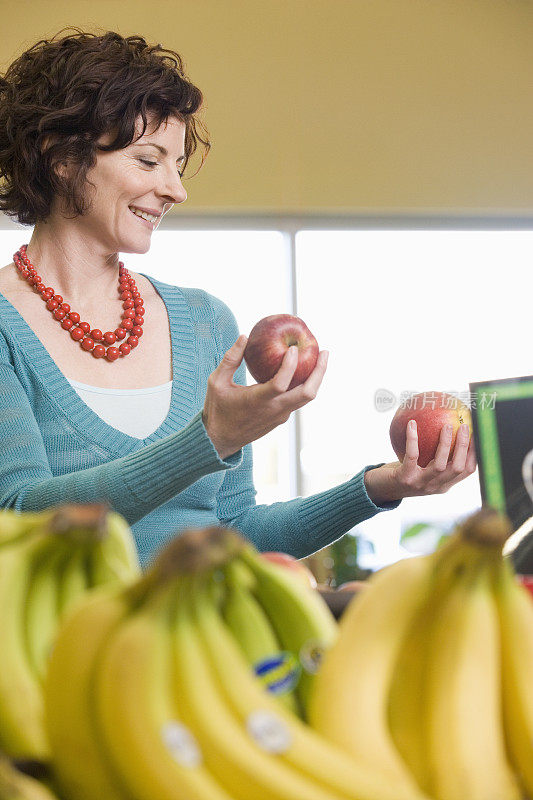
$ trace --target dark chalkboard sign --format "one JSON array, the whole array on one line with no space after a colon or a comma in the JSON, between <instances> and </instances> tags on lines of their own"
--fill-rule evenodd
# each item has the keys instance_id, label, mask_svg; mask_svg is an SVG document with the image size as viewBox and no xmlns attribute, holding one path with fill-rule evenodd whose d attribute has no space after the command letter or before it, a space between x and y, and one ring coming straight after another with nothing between
<instances>
[{"instance_id":1,"label":"dark chalkboard sign","mask_svg":"<svg viewBox=\"0 0 533 800\"><path fill-rule=\"evenodd\" d=\"M533 376L470 383L471 407L482 500L484 504L506 512L512 522L515 531L533 516ZM526 541L517 546L523 551ZM518 567L515 553L512 559ZM528 568L533 569L533 558ZM528 543L532 537L527 534Z\"/></svg>"}]
</instances>

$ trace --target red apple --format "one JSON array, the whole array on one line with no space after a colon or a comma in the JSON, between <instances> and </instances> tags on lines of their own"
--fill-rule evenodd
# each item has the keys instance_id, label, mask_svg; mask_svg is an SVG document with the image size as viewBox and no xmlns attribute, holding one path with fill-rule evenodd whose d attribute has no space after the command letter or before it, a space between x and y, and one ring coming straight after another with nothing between
<instances>
[{"instance_id":1,"label":"red apple","mask_svg":"<svg viewBox=\"0 0 533 800\"><path fill-rule=\"evenodd\" d=\"M263 558L276 565L286 569L293 574L296 579L301 580L307 585L314 589L317 589L317 582L311 570L303 563L291 555L281 552L266 551L260 554Z\"/></svg>"},{"instance_id":2,"label":"red apple","mask_svg":"<svg viewBox=\"0 0 533 800\"><path fill-rule=\"evenodd\" d=\"M392 445L398 459L402 461L405 455L406 439L406 430L409 420L414 419L417 424L419 451L418 465L425 468L434 457L443 425L448 423L452 425L452 443L448 461L452 458L457 432L461 423L468 423L470 428L470 438L472 434L472 423L470 409L454 395L441 392L425 392L412 395L396 412L392 420L389 433Z\"/></svg>"},{"instance_id":3,"label":"red apple","mask_svg":"<svg viewBox=\"0 0 533 800\"><path fill-rule=\"evenodd\" d=\"M253 378L259 383L267 382L276 374L289 347L295 344L298 348L298 361L294 375L288 388L292 389L304 382L316 366L319 350L318 342L301 318L286 314L275 314L262 319L252 328L244 353L245 362Z\"/></svg>"}]
</instances>

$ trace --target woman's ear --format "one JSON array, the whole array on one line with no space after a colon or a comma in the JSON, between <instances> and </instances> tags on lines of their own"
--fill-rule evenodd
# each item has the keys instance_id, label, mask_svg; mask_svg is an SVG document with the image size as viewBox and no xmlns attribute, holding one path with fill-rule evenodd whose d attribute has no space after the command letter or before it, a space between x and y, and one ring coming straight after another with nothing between
<instances>
[{"instance_id":1,"label":"woman's ear","mask_svg":"<svg viewBox=\"0 0 533 800\"><path fill-rule=\"evenodd\" d=\"M62 178L66 178L68 175L68 162L57 162L52 163L53 170ZM41 153L46 152L57 140L57 136L53 134L46 134L43 139L40 148Z\"/></svg>"},{"instance_id":2,"label":"woman's ear","mask_svg":"<svg viewBox=\"0 0 533 800\"><path fill-rule=\"evenodd\" d=\"M53 167L56 172L60 177L65 178L68 176L68 164L64 162L60 162L62 163L57 163L53 165Z\"/></svg>"}]
</instances>

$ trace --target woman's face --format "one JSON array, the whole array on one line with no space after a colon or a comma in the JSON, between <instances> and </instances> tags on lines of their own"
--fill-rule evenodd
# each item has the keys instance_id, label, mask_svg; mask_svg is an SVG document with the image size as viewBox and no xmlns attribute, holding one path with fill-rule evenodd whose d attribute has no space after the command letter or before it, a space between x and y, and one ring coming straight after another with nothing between
<instances>
[{"instance_id":1,"label":"woman's face","mask_svg":"<svg viewBox=\"0 0 533 800\"><path fill-rule=\"evenodd\" d=\"M170 118L157 129L149 124L143 136L122 150L107 152L97 152L97 164L87 172L88 190L91 203L89 210L75 221L89 237L94 238L110 253L119 252L146 253L150 247L152 233L165 213L176 203L184 202L187 196L180 177L184 159L185 124L174 117ZM157 217L146 220L137 215L144 210ZM108 144L112 137L106 134L98 141L102 144ZM142 128L140 117L136 128L138 136Z\"/></svg>"}]
</instances>

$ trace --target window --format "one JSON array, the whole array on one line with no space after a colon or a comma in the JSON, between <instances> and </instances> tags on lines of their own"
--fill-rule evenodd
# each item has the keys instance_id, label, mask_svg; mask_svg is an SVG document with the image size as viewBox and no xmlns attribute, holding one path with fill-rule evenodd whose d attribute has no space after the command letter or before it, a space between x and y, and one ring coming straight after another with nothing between
<instances>
[{"instance_id":1,"label":"window","mask_svg":"<svg viewBox=\"0 0 533 800\"><path fill-rule=\"evenodd\" d=\"M301 454L304 495L344 481L365 465L396 460L387 432L397 406L386 412L375 409L375 390L388 389L400 400L403 392L436 390L468 394L470 381L533 374L530 340L530 301L527 287L533 241L533 231L446 230L396 230L306 231L296 234L297 295L299 312L324 347L330 350L328 369L319 397L301 413ZM406 554L399 547L399 533L413 523L426 521L446 528L481 505L477 472L445 494L404 500L395 511L380 514L359 526L362 533L373 541L376 551L368 566L380 566Z\"/></svg>"}]
</instances>

